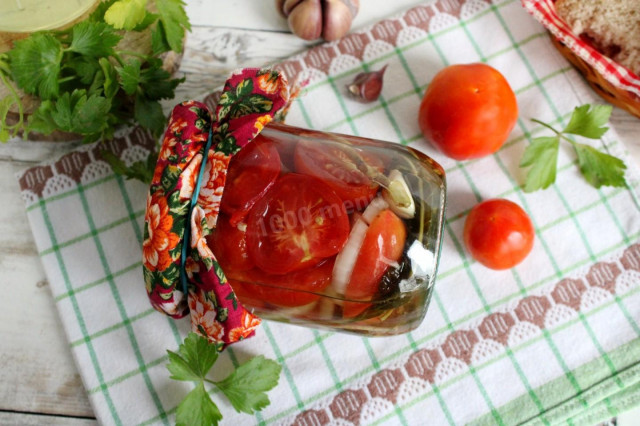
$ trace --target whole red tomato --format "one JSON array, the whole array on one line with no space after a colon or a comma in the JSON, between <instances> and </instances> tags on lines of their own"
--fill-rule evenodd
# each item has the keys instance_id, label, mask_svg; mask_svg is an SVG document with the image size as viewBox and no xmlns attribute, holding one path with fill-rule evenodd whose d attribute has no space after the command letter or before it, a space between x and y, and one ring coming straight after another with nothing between
<instances>
[{"instance_id":1,"label":"whole red tomato","mask_svg":"<svg viewBox=\"0 0 640 426\"><path fill-rule=\"evenodd\" d=\"M489 268L498 270L511 268L521 262L530 252L533 246L535 230L529 217L520 206L513 202L503 199L489 199L474 206L467 217L464 227L463 236L465 244L472 257L479 262Z\"/></svg>"},{"instance_id":2,"label":"whole red tomato","mask_svg":"<svg viewBox=\"0 0 640 426\"><path fill-rule=\"evenodd\" d=\"M430 141L446 155L457 160L463 160L481 157L496 152L507 139L517 120L518 110L515 94L502 74L491 66L481 63L452 65L443 69L433 78L426 91L420 106L418 121L425 138Z\"/></svg>"}]
</instances>

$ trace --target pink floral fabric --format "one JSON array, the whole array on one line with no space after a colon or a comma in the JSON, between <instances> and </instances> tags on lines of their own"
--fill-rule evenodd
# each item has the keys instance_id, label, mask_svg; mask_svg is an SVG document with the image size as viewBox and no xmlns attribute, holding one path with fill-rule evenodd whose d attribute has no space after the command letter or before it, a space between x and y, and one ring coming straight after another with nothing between
<instances>
[{"instance_id":1,"label":"pink floral fabric","mask_svg":"<svg viewBox=\"0 0 640 426\"><path fill-rule=\"evenodd\" d=\"M281 115L290 100L287 80L279 72L268 70L246 69L232 75L226 83L218 105L212 114L204 104L194 101L183 102L173 109L164 137L147 200L143 247L143 273L147 292L152 306L159 311L175 318L190 314L192 329L212 341L227 345L252 336L261 320L246 310L237 299L223 272L206 242L206 237L215 226L231 157L250 142L276 114ZM186 275L187 289L183 288L180 274ZM210 133L212 140L211 148L204 152ZM199 188L196 204L191 205L194 193ZM190 227L190 235L185 235Z\"/></svg>"}]
</instances>

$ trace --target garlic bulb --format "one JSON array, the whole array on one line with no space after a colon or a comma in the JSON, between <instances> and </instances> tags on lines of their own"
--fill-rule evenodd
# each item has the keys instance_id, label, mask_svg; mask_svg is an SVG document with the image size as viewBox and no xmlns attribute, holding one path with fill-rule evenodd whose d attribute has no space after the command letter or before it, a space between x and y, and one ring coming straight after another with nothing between
<instances>
[{"instance_id":1,"label":"garlic bulb","mask_svg":"<svg viewBox=\"0 0 640 426\"><path fill-rule=\"evenodd\" d=\"M321 37L328 41L339 39L348 32L359 8L359 0L276 0L277 10L287 19L290 28L293 33L305 40L314 40Z\"/></svg>"}]
</instances>

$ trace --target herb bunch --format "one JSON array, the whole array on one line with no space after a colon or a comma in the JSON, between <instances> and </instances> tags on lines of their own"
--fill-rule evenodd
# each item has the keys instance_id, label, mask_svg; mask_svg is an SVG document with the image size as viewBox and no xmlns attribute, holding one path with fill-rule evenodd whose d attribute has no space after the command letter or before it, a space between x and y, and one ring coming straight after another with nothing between
<instances>
[{"instance_id":1,"label":"herb bunch","mask_svg":"<svg viewBox=\"0 0 640 426\"><path fill-rule=\"evenodd\" d=\"M195 382L195 388L189 392L178 406L176 416L176 424L193 426L204 425L217 425L222 418L221 412L211 398L206 388L205 383L213 385L225 395L236 411L251 414L264 408L271 403L266 393L277 385L282 367L276 362L260 356L254 357L239 366L227 377L220 381L213 381L206 377L216 361L221 347L194 333L190 333L179 347L178 352L167 351L169 356L169 363L167 367L171 374L171 379L182 381Z\"/></svg>"},{"instance_id":2,"label":"herb bunch","mask_svg":"<svg viewBox=\"0 0 640 426\"><path fill-rule=\"evenodd\" d=\"M55 131L81 134L85 143L112 138L115 130L120 125L137 123L159 137L166 122L159 100L174 98L175 87L184 80L174 78L162 68L163 62L159 55L169 51L181 52L184 35L190 26L182 0L153 0L153 13L149 9L148 0L108 0L99 4L89 17L65 30L35 32L27 38L15 42L13 49L0 56L0 79L11 93L0 101L0 142L21 134L26 138L29 132L37 132L47 135ZM119 44L126 32L139 32L151 30L152 53L119 50ZM26 119L23 105L14 85L27 94L35 96L40 103L36 110ZM13 107L19 111L16 123L8 123L8 112Z\"/></svg>"},{"instance_id":3,"label":"herb bunch","mask_svg":"<svg viewBox=\"0 0 640 426\"><path fill-rule=\"evenodd\" d=\"M530 192L549 187L556 179L557 162L560 142L564 141L569 143L575 151L579 169L589 184L596 188L603 186L621 187L626 185L624 174L626 167L623 161L616 157L602 152L587 144L576 142L570 136L579 136L589 139L600 139L609 129L605 126L610 118L612 107L608 105L594 105L586 104L575 108L567 126L560 132L548 124L536 119L531 120L552 131L554 135L534 138L531 143L526 149L520 163L520 167L529 167L524 186L524 192Z\"/></svg>"}]
</instances>

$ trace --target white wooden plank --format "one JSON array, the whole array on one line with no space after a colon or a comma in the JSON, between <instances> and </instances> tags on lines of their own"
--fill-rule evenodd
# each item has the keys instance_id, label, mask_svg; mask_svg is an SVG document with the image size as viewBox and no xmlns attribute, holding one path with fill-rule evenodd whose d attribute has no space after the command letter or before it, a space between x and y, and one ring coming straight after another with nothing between
<instances>
[{"instance_id":1,"label":"white wooden plank","mask_svg":"<svg viewBox=\"0 0 640 426\"><path fill-rule=\"evenodd\" d=\"M0 348L1 367L0 372L0 410L13 410L25 412L54 413L78 416L93 416L92 411L75 366L38 256L14 174L16 170L13 163L0 160L0 193L4 194L0 218L0 293L6 297L0 312L0 334L2 341ZM49 150L33 154L37 157ZM5 424L0 416L0 424Z\"/></svg>"},{"instance_id":2,"label":"white wooden plank","mask_svg":"<svg viewBox=\"0 0 640 426\"><path fill-rule=\"evenodd\" d=\"M6 161L11 162L15 161L27 163L39 163L47 160L56 158L71 150L80 144L77 142L46 142L24 141L18 139L14 139L5 144L0 145L0 161Z\"/></svg>"},{"instance_id":3,"label":"white wooden plank","mask_svg":"<svg viewBox=\"0 0 640 426\"><path fill-rule=\"evenodd\" d=\"M184 54L181 63L180 71L187 77L187 81L178 87L176 94L176 99L191 99L210 92L222 86L232 71L239 68L250 67L260 67L280 61L293 55L307 48L312 43L306 42L291 34L239 29L226 29L206 27L194 27L189 35Z\"/></svg>"},{"instance_id":4,"label":"white wooden plank","mask_svg":"<svg viewBox=\"0 0 640 426\"><path fill-rule=\"evenodd\" d=\"M21 413L7 412L0 412L0 424L7 426L38 426L42 425L59 426L93 426L97 425L97 421L95 419L91 419L68 417L64 417L45 415L38 415Z\"/></svg>"}]
</instances>

